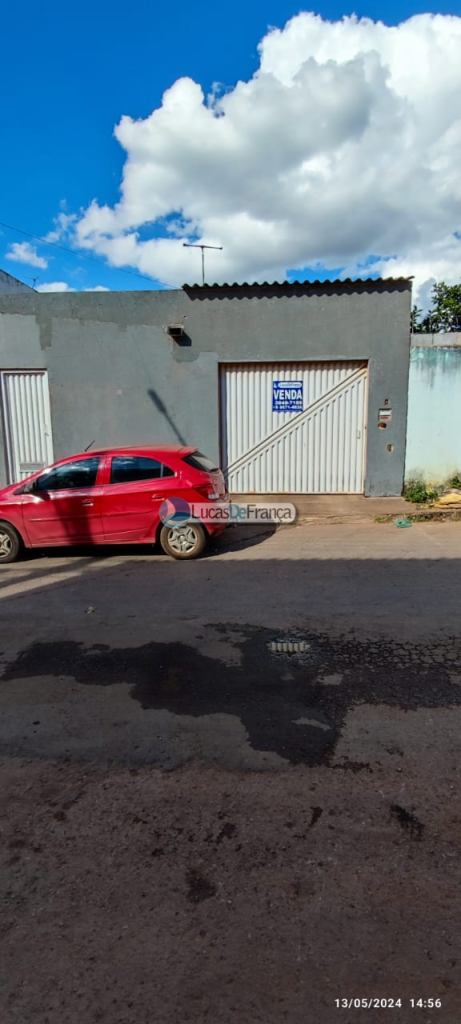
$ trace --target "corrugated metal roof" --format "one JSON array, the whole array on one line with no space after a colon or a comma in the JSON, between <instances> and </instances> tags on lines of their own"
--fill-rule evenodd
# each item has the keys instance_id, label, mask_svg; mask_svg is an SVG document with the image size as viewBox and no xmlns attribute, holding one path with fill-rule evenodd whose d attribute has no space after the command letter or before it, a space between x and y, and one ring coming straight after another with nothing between
<instances>
[{"instance_id":1,"label":"corrugated metal roof","mask_svg":"<svg viewBox=\"0 0 461 1024\"><path fill-rule=\"evenodd\" d=\"M352 285L378 285L387 284L392 285L412 282L413 277L389 277L387 278L353 278L307 281L284 281L264 282L224 283L220 284L216 282L212 284L183 284L183 290L205 290L246 289L302 288L327 288Z\"/></svg>"}]
</instances>

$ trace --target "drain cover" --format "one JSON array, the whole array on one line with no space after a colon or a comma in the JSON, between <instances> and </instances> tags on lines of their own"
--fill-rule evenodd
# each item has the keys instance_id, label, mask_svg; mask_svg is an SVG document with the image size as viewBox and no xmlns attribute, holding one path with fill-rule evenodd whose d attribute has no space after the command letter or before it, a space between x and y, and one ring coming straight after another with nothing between
<instances>
[{"instance_id":1,"label":"drain cover","mask_svg":"<svg viewBox=\"0 0 461 1024\"><path fill-rule=\"evenodd\" d=\"M310 649L311 645L305 640L285 638L280 638L270 642L268 646L271 653L296 654L305 653Z\"/></svg>"}]
</instances>

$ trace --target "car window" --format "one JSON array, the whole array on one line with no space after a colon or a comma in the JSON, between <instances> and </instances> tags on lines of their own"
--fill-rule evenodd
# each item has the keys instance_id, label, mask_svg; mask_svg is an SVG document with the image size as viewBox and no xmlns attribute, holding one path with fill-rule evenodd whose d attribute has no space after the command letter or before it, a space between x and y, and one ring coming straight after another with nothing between
<instances>
[{"instance_id":1,"label":"car window","mask_svg":"<svg viewBox=\"0 0 461 1024\"><path fill-rule=\"evenodd\" d=\"M116 456L112 458L110 480L111 484L120 484L146 480L151 480L174 475L174 471L169 467L154 459L145 457L135 456Z\"/></svg>"},{"instance_id":2,"label":"car window","mask_svg":"<svg viewBox=\"0 0 461 1024\"><path fill-rule=\"evenodd\" d=\"M215 463L202 453L200 451L196 451L186 457L182 460L194 468L208 472L215 472L219 470Z\"/></svg>"},{"instance_id":3,"label":"car window","mask_svg":"<svg viewBox=\"0 0 461 1024\"><path fill-rule=\"evenodd\" d=\"M94 456L93 457L62 465L48 471L35 480L34 490L45 491L51 491L67 489L74 489L91 487L95 485L97 476L100 459Z\"/></svg>"}]
</instances>

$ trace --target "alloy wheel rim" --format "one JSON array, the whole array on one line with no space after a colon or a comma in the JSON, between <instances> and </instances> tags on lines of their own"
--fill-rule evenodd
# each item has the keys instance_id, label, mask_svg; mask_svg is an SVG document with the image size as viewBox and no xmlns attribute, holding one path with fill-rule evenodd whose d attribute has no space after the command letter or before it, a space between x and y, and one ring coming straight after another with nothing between
<instances>
[{"instance_id":1,"label":"alloy wheel rim","mask_svg":"<svg viewBox=\"0 0 461 1024\"><path fill-rule=\"evenodd\" d=\"M10 536L7 532L0 531L0 558L5 557L11 553L12 547L12 541Z\"/></svg>"},{"instance_id":2,"label":"alloy wheel rim","mask_svg":"<svg viewBox=\"0 0 461 1024\"><path fill-rule=\"evenodd\" d=\"M196 547L197 537L195 530L190 526L186 526L179 528L175 528L171 530L168 538L169 544L172 550L179 554L189 554Z\"/></svg>"}]
</instances>

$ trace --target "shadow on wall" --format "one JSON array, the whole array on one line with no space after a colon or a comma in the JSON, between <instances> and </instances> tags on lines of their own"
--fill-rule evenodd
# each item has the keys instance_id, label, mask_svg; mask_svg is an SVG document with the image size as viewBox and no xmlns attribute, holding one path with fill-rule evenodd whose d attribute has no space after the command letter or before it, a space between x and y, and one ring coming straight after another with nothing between
<instances>
[{"instance_id":1,"label":"shadow on wall","mask_svg":"<svg viewBox=\"0 0 461 1024\"><path fill-rule=\"evenodd\" d=\"M154 405L164 418L166 420L174 434L180 443L185 445L188 443L181 434L161 399L155 390L151 388L148 389L148 394Z\"/></svg>"}]
</instances>

